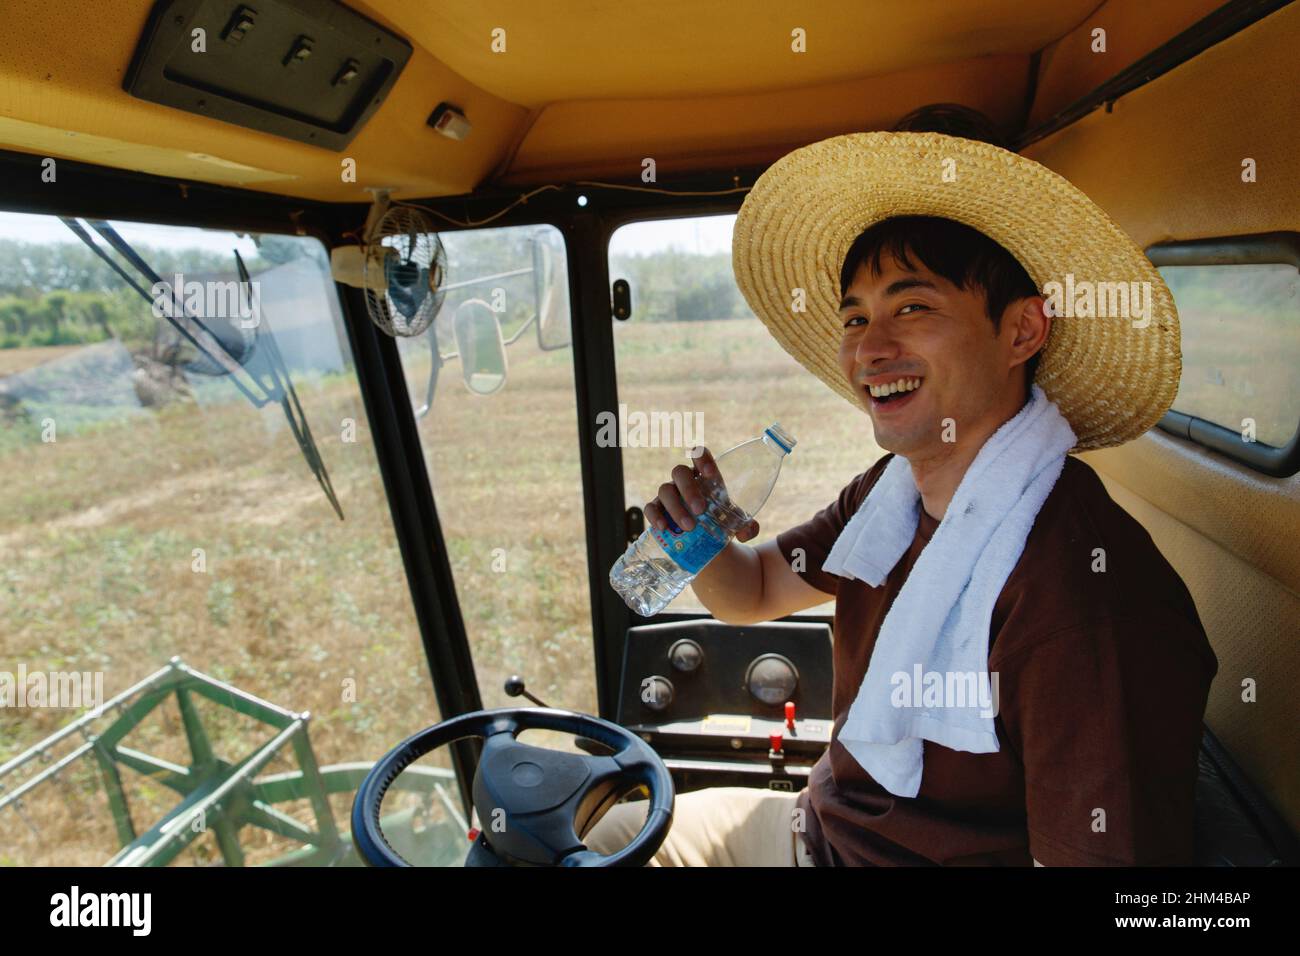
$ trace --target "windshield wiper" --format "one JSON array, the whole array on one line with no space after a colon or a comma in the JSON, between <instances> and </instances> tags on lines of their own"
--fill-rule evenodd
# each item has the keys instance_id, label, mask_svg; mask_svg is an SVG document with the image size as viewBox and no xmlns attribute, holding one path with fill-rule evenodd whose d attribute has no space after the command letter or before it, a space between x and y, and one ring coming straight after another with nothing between
<instances>
[{"instance_id":1,"label":"windshield wiper","mask_svg":"<svg viewBox=\"0 0 1300 956\"><path fill-rule=\"evenodd\" d=\"M254 342L266 356L264 377L255 374L232 355L221 340L197 317L189 314L185 306L183 290L171 289L174 308L164 311L163 317L204 356L225 372L238 390L258 409L273 402L278 403L284 412L296 442L326 496L341 520L344 516L318 448L315 443L275 337L264 315L260 315L254 331ZM167 285L107 221L86 220L90 227L135 269L151 289L160 284ZM61 217L62 222L153 308L155 298L95 242L87 230L74 218ZM251 278L239 252L234 253L241 283L247 292Z\"/></svg>"},{"instance_id":2,"label":"windshield wiper","mask_svg":"<svg viewBox=\"0 0 1300 956\"><path fill-rule=\"evenodd\" d=\"M241 372L258 384L225 348L220 339L197 318L189 315L185 309L183 293L179 290L172 290L176 308L169 310L174 313L179 310L179 319L173 314L164 314L168 322L203 355L225 371L231 378L232 382L254 406L260 408L272 400L270 396L260 397L241 380ZM91 227L97 232L136 269L152 288L161 281L157 275L107 222L96 220L87 220ZM153 308L155 298L102 249L76 220L63 217L62 222Z\"/></svg>"},{"instance_id":3,"label":"windshield wiper","mask_svg":"<svg viewBox=\"0 0 1300 956\"><path fill-rule=\"evenodd\" d=\"M299 447L318 482L341 520L344 516L292 382L291 377L266 318L259 304L259 320L255 329L255 342L264 348L269 360L267 366L272 379L270 393L277 396ZM235 249L234 254L241 282L246 285L252 280L240 253Z\"/></svg>"}]
</instances>

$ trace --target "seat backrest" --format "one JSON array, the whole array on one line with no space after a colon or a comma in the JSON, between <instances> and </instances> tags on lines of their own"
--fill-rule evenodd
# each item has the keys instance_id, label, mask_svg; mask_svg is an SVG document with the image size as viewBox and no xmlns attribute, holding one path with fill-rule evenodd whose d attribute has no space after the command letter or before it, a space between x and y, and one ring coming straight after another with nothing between
<instances>
[{"instance_id":1,"label":"seat backrest","mask_svg":"<svg viewBox=\"0 0 1300 956\"><path fill-rule=\"evenodd\" d=\"M1300 866L1300 842L1249 780L1244 775L1211 732L1206 729L1198 758L1199 772L1196 790L1195 821L1195 863L1202 866Z\"/></svg>"},{"instance_id":2,"label":"seat backrest","mask_svg":"<svg viewBox=\"0 0 1300 956\"><path fill-rule=\"evenodd\" d=\"M1283 479L1266 477L1207 449L1154 430L1126 445L1081 455L1102 478L1111 496L1143 525L1189 589L1220 665L1207 702L1205 723L1294 834L1300 831L1300 747L1296 747L1296 727L1300 725L1300 695L1295 693L1295 677L1300 671L1300 560L1295 543L1300 540L1300 476Z\"/></svg>"}]
</instances>

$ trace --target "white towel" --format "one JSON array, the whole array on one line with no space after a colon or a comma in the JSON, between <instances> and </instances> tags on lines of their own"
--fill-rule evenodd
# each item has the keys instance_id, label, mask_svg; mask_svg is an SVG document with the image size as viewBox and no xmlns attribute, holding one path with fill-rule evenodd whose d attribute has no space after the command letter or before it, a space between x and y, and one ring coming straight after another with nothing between
<instances>
[{"instance_id":1,"label":"white towel","mask_svg":"<svg viewBox=\"0 0 1300 956\"><path fill-rule=\"evenodd\" d=\"M867 671L837 739L875 780L895 795L914 797L920 788L924 739L955 750L986 754L999 749L995 728L997 679L987 674L991 615L995 602L1020 557L1034 520L1063 469L1066 454L1078 440L1055 404L1034 383L1028 403L987 440L961 480L936 531L919 557L882 623ZM914 539L922 503L907 459L895 455L837 539L822 570L879 587ZM947 695L924 697L922 689L934 694L936 678ZM971 690L973 680L979 692L960 699L957 688Z\"/></svg>"}]
</instances>

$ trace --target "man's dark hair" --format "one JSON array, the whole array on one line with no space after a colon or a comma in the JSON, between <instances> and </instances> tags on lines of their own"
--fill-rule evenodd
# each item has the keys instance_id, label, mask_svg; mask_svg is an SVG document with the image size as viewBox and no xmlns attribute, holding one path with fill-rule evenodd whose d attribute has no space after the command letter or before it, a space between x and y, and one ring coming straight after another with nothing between
<instances>
[{"instance_id":1,"label":"man's dark hair","mask_svg":"<svg viewBox=\"0 0 1300 956\"><path fill-rule=\"evenodd\" d=\"M978 230L957 221L934 216L896 216L875 223L859 235L847 252L840 272L840 295L842 300L860 268L866 264L873 276L880 275L882 256L892 256L905 270L916 271L916 262L962 289L974 288L984 290L987 311L996 333L1000 332L1001 317L1008 305L1017 299L1041 294L1020 262L1002 246ZM1027 390L1037 370L1040 352L1025 361Z\"/></svg>"},{"instance_id":2,"label":"man's dark hair","mask_svg":"<svg viewBox=\"0 0 1300 956\"><path fill-rule=\"evenodd\" d=\"M891 130L898 132L935 132L985 142L1011 151L1012 145L1009 137L986 115L974 109L955 103L936 103L923 106L901 117Z\"/></svg>"}]
</instances>

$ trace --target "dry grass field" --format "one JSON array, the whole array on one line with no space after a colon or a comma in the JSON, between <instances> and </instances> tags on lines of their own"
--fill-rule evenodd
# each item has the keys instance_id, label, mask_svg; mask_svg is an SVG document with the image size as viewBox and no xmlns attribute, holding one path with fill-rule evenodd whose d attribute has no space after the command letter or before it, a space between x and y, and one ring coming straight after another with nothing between
<instances>
[{"instance_id":1,"label":"dry grass field","mask_svg":"<svg viewBox=\"0 0 1300 956\"><path fill-rule=\"evenodd\" d=\"M0 377L24 371L65 355L74 353L81 346L71 345L41 347L0 349Z\"/></svg>"},{"instance_id":2,"label":"dry grass field","mask_svg":"<svg viewBox=\"0 0 1300 956\"><path fill-rule=\"evenodd\" d=\"M0 483L0 670L103 671L106 695L117 694L179 654L189 665L282 706L312 712L311 739L321 764L374 759L403 737L438 718L360 397L350 374L300 380L298 390L347 520L335 517L275 407L257 411L241 400L203 405L188 404L61 429L54 444L39 441L39 417L1 424ZM595 710L592 646L571 350L541 352L527 334L510 348L510 379L503 390L487 398L469 394L454 359L442 369L433 411L419 426L485 705L506 705L500 683L512 672L524 674L531 690L556 706ZM761 520L765 537L810 516L875 458L867 420L797 367L752 321L632 325L618 331L621 398L631 409L703 412L706 442L718 452L778 419L800 441ZM116 851L110 815L94 768L87 763L26 796L21 811L0 810L0 864L97 864ZM76 718L74 710L0 709L0 763ZM684 455L684 449L637 448L625 450L628 503L641 503ZM128 743L167 759L185 761L179 716L173 703L135 730ZM203 709L219 753L236 760L271 736L267 730L212 708ZM128 773L126 786L141 830L173 805L169 790ZM406 366L412 394L422 397L429 367L428 348L414 342ZM218 859L209 834L180 860L206 864ZM246 847L251 863L288 849L282 840ZM206 573L193 571L194 549L204 549ZM356 702L343 699L348 679L356 681ZM348 419L355 421L355 442L342 440ZM688 591L674 607L698 607Z\"/></svg>"},{"instance_id":3,"label":"dry grass field","mask_svg":"<svg viewBox=\"0 0 1300 956\"><path fill-rule=\"evenodd\" d=\"M25 441L0 457L5 495L0 500L0 656L6 671L101 671L110 698L159 668L174 654L206 673L288 708L313 712L312 741L322 763L373 758L406 733L438 719L362 406L353 380L341 376L303 385L300 394L348 519L340 523L313 479L276 406L258 411L242 400L203 407L176 404L156 413L59 433L57 442ZM28 826L13 811L0 811L0 860L17 863L99 863L114 850L110 821L92 774L57 785L45 785L25 801ZM53 708L0 711L0 762L73 720L75 713ZM178 760L179 722L173 705L128 738L138 748ZM268 730L225 720L211 729L218 754L237 760L270 737ZM165 791L143 782L137 827L170 804ZM356 421L356 442L341 441L344 419ZM356 703L343 701L344 680L356 680ZM194 549L203 549L206 572L194 571ZM40 424L18 422L5 428L37 430Z\"/></svg>"}]
</instances>

